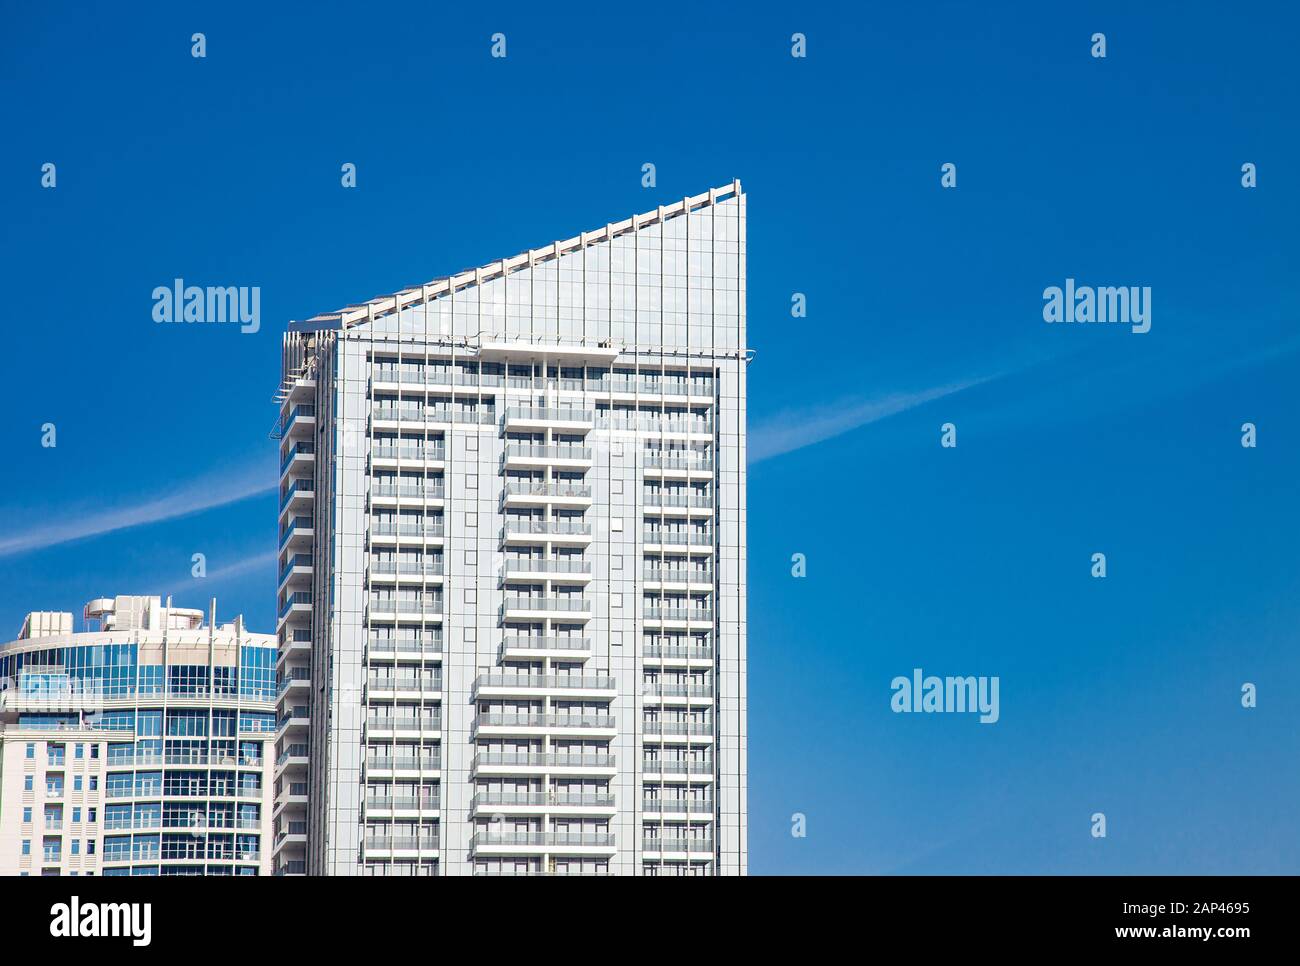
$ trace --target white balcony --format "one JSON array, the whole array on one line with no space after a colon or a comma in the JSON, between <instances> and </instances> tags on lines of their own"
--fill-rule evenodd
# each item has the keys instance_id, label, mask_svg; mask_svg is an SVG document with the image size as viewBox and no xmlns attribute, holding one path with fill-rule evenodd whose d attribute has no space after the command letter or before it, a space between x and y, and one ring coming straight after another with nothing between
<instances>
[{"instance_id":1,"label":"white balcony","mask_svg":"<svg viewBox=\"0 0 1300 966\"><path fill-rule=\"evenodd\" d=\"M503 542L508 545L535 545L539 543L546 543L576 546L584 546L592 543L592 529L590 524L582 521L565 519L539 520L529 518L507 517L501 532Z\"/></svg>"},{"instance_id":2,"label":"white balcony","mask_svg":"<svg viewBox=\"0 0 1300 966\"><path fill-rule=\"evenodd\" d=\"M531 855L554 854L581 856L586 855L613 855L616 850L613 833L525 832L514 832L489 828L475 834L471 841L471 848L478 855Z\"/></svg>"},{"instance_id":3,"label":"white balcony","mask_svg":"<svg viewBox=\"0 0 1300 966\"><path fill-rule=\"evenodd\" d=\"M445 461L445 449L441 446L425 446L393 445L377 443L371 447L370 462L372 468L384 468L395 469L399 466L408 467L441 468Z\"/></svg>"},{"instance_id":4,"label":"white balcony","mask_svg":"<svg viewBox=\"0 0 1300 966\"><path fill-rule=\"evenodd\" d=\"M574 597L507 597L502 603L500 611L501 618L506 621L526 621L533 622L548 619L558 620L567 623L585 623L592 618L592 603L589 599Z\"/></svg>"},{"instance_id":5,"label":"white balcony","mask_svg":"<svg viewBox=\"0 0 1300 966\"><path fill-rule=\"evenodd\" d=\"M369 540L372 545L396 545L400 543L405 546L442 546L444 542L444 527L441 521L419 524L375 522L369 527Z\"/></svg>"},{"instance_id":6,"label":"white balcony","mask_svg":"<svg viewBox=\"0 0 1300 966\"><path fill-rule=\"evenodd\" d=\"M439 485L393 484L373 483L369 492L370 506L442 506L445 502L445 488Z\"/></svg>"},{"instance_id":7,"label":"white balcony","mask_svg":"<svg viewBox=\"0 0 1300 966\"><path fill-rule=\"evenodd\" d=\"M436 698L440 697L444 681L440 675L436 677L401 676L386 678L371 679L366 685L366 694L370 699L391 700L400 698L413 699L425 696Z\"/></svg>"},{"instance_id":8,"label":"white balcony","mask_svg":"<svg viewBox=\"0 0 1300 966\"><path fill-rule=\"evenodd\" d=\"M583 675L533 675L488 673L479 675L474 682L474 699L485 698L537 697L552 695L574 700L585 699L614 699L617 695L614 679L610 677Z\"/></svg>"},{"instance_id":9,"label":"white balcony","mask_svg":"<svg viewBox=\"0 0 1300 966\"><path fill-rule=\"evenodd\" d=\"M530 581L555 580L567 583L589 583L592 578L592 562L578 558L566 557L539 558L535 557L515 558L507 557L503 564L500 574L502 581Z\"/></svg>"},{"instance_id":10,"label":"white balcony","mask_svg":"<svg viewBox=\"0 0 1300 966\"><path fill-rule=\"evenodd\" d=\"M423 738L440 739L442 734L442 718L436 715L412 716L381 716L373 715L366 720L365 732L367 739Z\"/></svg>"},{"instance_id":11,"label":"white balcony","mask_svg":"<svg viewBox=\"0 0 1300 966\"><path fill-rule=\"evenodd\" d=\"M540 660L546 658L568 661L584 661L591 656L591 642L590 638L541 636L505 636L500 649L501 660Z\"/></svg>"},{"instance_id":12,"label":"white balcony","mask_svg":"<svg viewBox=\"0 0 1300 966\"><path fill-rule=\"evenodd\" d=\"M521 792L481 791L474 796L470 810L477 815L578 815L613 816L617 810L614 794L591 793Z\"/></svg>"},{"instance_id":13,"label":"white balcony","mask_svg":"<svg viewBox=\"0 0 1300 966\"><path fill-rule=\"evenodd\" d=\"M291 444L283 455L280 470L281 479L288 475L297 475L311 472L315 463L315 456L314 443L307 441L299 441Z\"/></svg>"},{"instance_id":14,"label":"white balcony","mask_svg":"<svg viewBox=\"0 0 1300 966\"><path fill-rule=\"evenodd\" d=\"M515 479L507 480L503 494L503 502L505 506L556 506L578 508L590 507L592 503L592 489L590 485L565 482L550 483Z\"/></svg>"},{"instance_id":15,"label":"white balcony","mask_svg":"<svg viewBox=\"0 0 1300 966\"><path fill-rule=\"evenodd\" d=\"M644 760L642 770L642 780L647 781L679 782L688 780L693 783L701 783L712 782L714 775L714 764L710 761L695 761L661 760Z\"/></svg>"},{"instance_id":16,"label":"white balcony","mask_svg":"<svg viewBox=\"0 0 1300 966\"><path fill-rule=\"evenodd\" d=\"M715 846L711 839L661 838L645 838L643 842L643 858L651 860L701 860L713 855Z\"/></svg>"},{"instance_id":17,"label":"white balcony","mask_svg":"<svg viewBox=\"0 0 1300 966\"><path fill-rule=\"evenodd\" d=\"M714 803L710 800L647 799L642 802L641 819L649 821L709 821L715 817Z\"/></svg>"},{"instance_id":18,"label":"white balcony","mask_svg":"<svg viewBox=\"0 0 1300 966\"><path fill-rule=\"evenodd\" d=\"M472 769L475 774L483 776L508 775L541 776L550 774L571 777L613 777L617 772L615 755L571 753L515 752L479 752L474 757Z\"/></svg>"},{"instance_id":19,"label":"white balcony","mask_svg":"<svg viewBox=\"0 0 1300 966\"><path fill-rule=\"evenodd\" d=\"M540 469L551 467L562 469L590 469L593 461L592 450L587 447L560 445L542 445L522 443L506 443L502 459L503 467L521 469Z\"/></svg>"},{"instance_id":20,"label":"white balcony","mask_svg":"<svg viewBox=\"0 0 1300 966\"><path fill-rule=\"evenodd\" d=\"M505 737L509 736L538 737L544 736L582 738L614 738L618 734L613 716L596 714L578 715L535 713L481 712L473 720L473 733L475 737Z\"/></svg>"},{"instance_id":21,"label":"white balcony","mask_svg":"<svg viewBox=\"0 0 1300 966\"><path fill-rule=\"evenodd\" d=\"M539 431L549 428L565 432L582 433L594 429L595 415L593 411L574 408L556 408L511 406L506 409L503 418L503 426L506 431L516 430L530 432Z\"/></svg>"}]
</instances>

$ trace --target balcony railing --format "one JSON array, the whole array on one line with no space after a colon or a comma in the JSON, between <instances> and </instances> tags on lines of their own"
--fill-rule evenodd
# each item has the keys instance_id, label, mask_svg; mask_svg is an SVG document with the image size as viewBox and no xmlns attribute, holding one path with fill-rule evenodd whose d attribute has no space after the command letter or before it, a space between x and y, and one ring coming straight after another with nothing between
<instances>
[{"instance_id":1,"label":"balcony railing","mask_svg":"<svg viewBox=\"0 0 1300 966\"><path fill-rule=\"evenodd\" d=\"M691 761L648 759L643 762L643 772L653 774L712 774L714 770L713 761Z\"/></svg>"},{"instance_id":2,"label":"balcony railing","mask_svg":"<svg viewBox=\"0 0 1300 966\"><path fill-rule=\"evenodd\" d=\"M445 497L445 485L389 484L377 483L372 485L371 492L372 497L404 497L423 499L441 499Z\"/></svg>"},{"instance_id":3,"label":"balcony railing","mask_svg":"<svg viewBox=\"0 0 1300 966\"><path fill-rule=\"evenodd\" d=\"M471 841L471 847L476 849L493 846L505 847L518 846L538 846L559 848L574 847L614 847L614 835L610 833L530 832L514 832L490 830L475 833Z\"/></svg>"},{"instance_id":4,"label":"balcony railing","mask_svg":"<svg viewBox=\"0 0 1300 966\"><path fill-rule=\"evenodd\" d=\"M713 571L706 569L662 568L647 567L643 571L644 580L668 583L703 583L712 584L714 580Z\"/></svg>"},{"instance_id":5,"label":"balcony railing","mask_svg":"<svg viewBox=\"0 0 1300 966\"><path fill-rule=\"evenodd\" d=\"M442 726L442 720L440 716L392 716L372 715L367 718L367 729L390 731L440 731Z\"/></svg>"},{"instance_id":6,"label":"balcony railing","mask_svg":"<svg viewBox=\"0 0 1300 966\"><path fill-rule=\"evenodd\" d=\"M370 638L368 648L373 653L441 654L443 650L442 640L438 638L421 639L381 637Z\"/></svg>"},{"instance_id":7,"label":"balcony railing","mask_svg":"<svg viewBox=\"0 0 1300 966\"><path fill-rule=\"evenodd\" d=\"M646 528L643 532L643 542L647 544L664 544L689 546L712 546L714 542L714 533L705 531L693 531L651 528Z\"/></svg>"},{"instance_id":8,"label":"balcony railing","mask_svg":"<svg viewBox=\"0 0 1300 966\"><path fill-rule=\"evenodd\" d=\"M371 758L366 761L367 770L418 771L429 772L441 770L441 764L438 758L394 756L396 757L377 757Z\"/></svg>"},{"instance_id":9,"label":"balcony railing","mask_svg":"<svg viewBox=\"0 0 1300 966\"><path fill-rule=\"evenodd\" d=\"M375 691L442 691L443 681L441 675L429 678L415 677L380 677L368 679L368 690Z\"/></svg>"},{"instance_id":10,"label":"balcony railing","mask_svg":"<svg viewBox=\"0 0 1300 966\"><path fill-rule=\"evenodd\" d=\"M683 419L679 418L667 418L651 414L627 415L617 414L599 415L595 424L597 428L640 432L713 434L713 421L706 418Z\"/></svg>"},{"instance_id":11,"label":"balcony railing","mask_svg":"<svg viewBox=\"0 0 1300 966\"><path fill-rule=\"evenodd\" d=\"M643 695L648 696L675 697L713 697L713 689L711 684L683 684L671 682L648 682L643 685Z\"/></svg>"},{"instance_id":12,"label":"balcony railing","mask_svg":"<svg viewBox=\"0 0 1300 966\"><path fill-rule=\"evenodd\" d=\"M592 605L590 601L584 598L574 597L506 597L502 604L502 611L531 611L573 613L591 611Z\"/></svg>"},{"instance_id":13,"label":"balcony railing","mask_svg":"<svg viewBox=\"0 0 1300 966\"><path fill-rule=\"evenodd\" d=\"M713 508L713 502L709 495L684 494L665 492L651 492L645 494L642 501L644 506L649 507Z\"/></svg>"},{"instance_id":14,"label":"balcony railing","mask_svg":"<svg viewBox=\"0 0 1300 966\"><path fill-rule=\"evenodd\" d=\"M707 853L712 853L714 849L713 841L709 839L661 838L644 838L643 843L643 850L649 852Z\"/></svg>"},{"instance_id":15,"label":"balcony railing","mask_svg":"<svg viewBox=\"0 0 1300 966\"><path fill-rule=\"evenodd\" d=\"M592 458L592 451L589 447L569 446L553 446L515 443L505 445L504 456L507 460L512 459L576 460L589 462Z\"/></svg>"},{"instance_id":16,"label":"balcony railing","mask_svg":"<svg viewBox=\"0 0 1300 966\"><path fill-rule=\"evenodd\" d=\"M558 421L588 423L593 423L595 416L594 411L574 408L521 407L508 407L505 411L505 421L526 420L554 422Z\"/></svg>"},{"instance_id":17,"label":"balcony railing","mask_svg":"<svg viewBox=\"0 0 1300 966\"><path fill-rule=\"evenodd\" d=\"M314 456L315 450L314 443L298 442L289 447L283 460L280 469L282 474L293 461L297 457L301 455L308 456Z\"/></svg>"},{"instance_id":18,"label":"balcony railing","mask_svg":"<svg viewBox=\"0 0 1300 966\"><path fill-rule=\"evenodd\" d=\"M378 560L371 563L369 567L371 573L378 575L440 576L444 574L444 563L440 560L432 560L424 562L408 561Z\"/></svg>"},{"instance_id":19,"label":"balcony railing","mask_svg":"<svg viewBox=\"0 0 1300 966\"><path fill-rule=\"evenodd\" d=\"M714 656L713 648L709 646L688 646L647 644L643 648L643 656L648 658L689 659L698 659L711 660Z\"/></svg>"},{"instance_id":20,"label":"balcony railing","mask_svg":"<svg viewBox=\"0 0 1300 966\"><path fill-rule=\"evenodd\" d=\"M540 520L520 518L507 518L504 527L505 536L588 535L592 533L591 524L575 520Z\"/></svg>"},{"instance_id":21,"label":"balcony railing","mask_svg":"<svg viewBox=\"0 0 1300 966\"><path fill-rule=\"evenodd\" d=\"M486 673L478 676L475 681L475 688L487 687L560 690L568 689L577 690L613 690L615 686L614 678L605 676L573 675L543 675Z\"/></svg>"},{"instance_id":22,"label":"balcony railing","mask_svg":"<svg viewBox=\"0 0 1300 966\"><path fill-rule=\"evenodd\" d=\"M301 492L312 492L314 485L312 480L305 478L301 478L293 481L289 486L285 487L282 491L279 509L283 511L295 494Z\"/></svg>"},{"instance_id":23,"label":"balcony railing","mask_svg":"<svg viewBox=\"0 0 1300 966\"><path fill-rule=\"evenodd\" d=\"M572 498L586 499L592 496L592 487L588 485L564 483L551 483L511 480L506 483L505 494L510 496Z\"/></svg>"},{"instance_id":24,"label":"balcony railing","mask_svg":"<svg viewBox=\"0 0 1300 966\"><path fill-rule=\"evenodd\" d=\"M371 525L370 533L375 536L435 537L442 537L444 533L444 526L441 521L422 524L403 524L387 523L377 521Z\"/></svg>"},{"instance_id":25,"label":"balcony railing","mask_svg":"<svg viewBox=\"0 0 1300 966\"><path fill-rule=\"evenodd\" d=\"M427 797L413 796L382 796L366 797L366 809L375 810L440 810L440 796L432 795Z\"/></svg>"},{"instance_id":26,"label":"balcony railing","mask_svg":"<svg viewBox=\"0 0 1300 966\"><path fill-rule=\"evenodd\" d=\"M507 558L503 564L501 573L503 577L509 573L533 573L592 574L592 562L580 559L528 557Z\"/></svg>"},{"instance_id":27,"label":"balcony railing","mask_svg":"<svg viewBox=\"0 0 1300 966\"><path fill-rule=\"evenodd\" d=\"M615 727L615 719L609 715L582 715L531 713L502 713L482 712L473 719L475 727L579 728L592 729L611 729Z\"/></svg>"},{"instance_id":28,"label":"balcony railing","mask_svg":"<svg viewBox=\"0 0 1300 966\"><path fill-rule=\"evenodd\" d=\"M642 804L642 811L649 813L680 814L697 813L713 813L715 804L710 800L692 801L653 799L645 799Z\"/></svg>"},{"instance_id":29,"label":"balcony railing","mask_svg":"<svg viewBox=\"0 0 1300 966\"><path fill-rule=\"evenodd\" d=\"M660 451L646 451L643 462L644 468L659 469L712 471L714 467L714 462L711 456L681 456Z\"/></svg>"},{"instance_id":30,"label":"balcony railing","mask_svg":"<svg viewBox=\"0 0 1300 966\"><path fill-rule=\"evenodd\" d=\"M643 733L647 735L692 736L712 736L715 731L711 722L660 721L645 721L643 725Z\"/></svg>"},{"instance_id":31,"label":"balcony railing","mask_svg":"<svg viewBox=\"0 0 1300 966\"><path fill-rule=\"evenodd\" d=\"M438 851L438 841L434 836L422 839L410 837L380 836L378 837L367 837L364 842L365 849L369 851Z\"/></svg>"},{"instance_id":32,"label":"balcony railing","mask_svg":"<svg viewBox=\"0 0 1300 966\"><path fill-rule=\"evenodd\" d=\"M689 396L709 398L715 395L715 379L711 377L606 376L585 378L521 375L510 375L507 380L502 374L460 370L449 366L431 365L376 365L372 371L372 382L403 383L422 386L484 386L499 387L508 383L509 387L535 390L558 389L604 393L634 394L680 398Z\"/></svg>"},{"instance_id":33,"label":"balcony railing","mask_svg":"<svg viewBox=\"0 0 1300 966\"><path fill-rule=\"evenodd\" d=\"M445 459L445 447L437 446L404 446L384 444L374 444L371 449L371 457L377 459L392 459L422 461L441 461Z\"/></svg>"},{"instance_id":34,"label":"balcony railing","mask_svg":"<svg viewBox=\"0 0 1300 966\"><path fill-rule=\"evenodd\" d=\"M295 567L309 567L313 566L313 559L311 553L299 553L292 556L281 570L279 575L278 582L283 583L285 579Z\"/></svg>"},{"instance_id":35,"label":"balcony railing","mask_svg":"<svg viewBox=\"0 0 1300 966\"><path fill-rule=\"evenodd\" d=\"M482 766L513 767L593 768L615 768L616 756L612 754L580 753L504 752L479 752L474 756L473 763L474 768Z\"/></svg>"},{"instance_id":36,"label":"balcony railing","mask_svg":"<svg viewBox=\"0 0 1300 966\"><path fill-rule=\"evenodd\" d=\"M312 602L312 596L310 592L297 592L288 595L281 605L278 616L281 618L285 617L295 605L310 605Z\"/></svg>"},{"instance_id":37,"label":"balcony railing","mask_svg":"<svg viewBox=\"0 0 1300 966\"><path fill-rule=\"evenodd\" d=\"M580 651L589 650L592 642L589 638L554 636L508 636L503 639L502 649L535 650L563 650Z\"/></svg>"},{"instance_id":38,"label":"balcony railing","mask_svg":"<svg viewBox=\"0 0 1300 966\"><path fill-rule=\"evenodd\" d=\"M295 406L287 415L283 416L271 432L272 438L280 438L293 422L300 417L314 417L316 410L313 404L300 404Z\"/></svg>"},{"instance_id":39,"label":"balcony railing","mask_svg":"<svg viewBox=\"0 0 1300 966\"><path fill-rule=\"evenodd\" d=\"M662 607L646 605L642 614L646 619L659 620L709 622L713 621L713 612L711 608L684 608Z\"/></svg>"},{"instance_id":40,"label":"balcony railing","mask_svg":"<svg viewBox=\"0 0 1300 966\"><path fill-rule=\"evenodd\" d=\"M516 793L489 791L476 794L473 799L472 807L476 809L536 806L606 808L615 808L615 796L611 794L592 793L560 794L541 792Z\"/></svg>"},{"instance_id":41,"label":"balcony railing","mask_svg":"<svg viewBox=\"0 0 1300 966\"><path fill-rule=\"evenodd\" d=\"M372 417L376 420L490 425L496 422L496 412L490 408L480 410L460 410L447 407L425 406L408 406L398 407L377 405L372 408Z\"/></svg>"},{"instance_id":42,"label":"balcony railing","mask_svg":"<svg viewBox=\"0 0 1300 966\"><path fill-rule=\"evenodd\" d=\"M439 615L443 613L443 599L404 600L385 598L372 598L369 603L369 610L375 613L392 614L428 614Z\"/></svg>"}]
</instances>

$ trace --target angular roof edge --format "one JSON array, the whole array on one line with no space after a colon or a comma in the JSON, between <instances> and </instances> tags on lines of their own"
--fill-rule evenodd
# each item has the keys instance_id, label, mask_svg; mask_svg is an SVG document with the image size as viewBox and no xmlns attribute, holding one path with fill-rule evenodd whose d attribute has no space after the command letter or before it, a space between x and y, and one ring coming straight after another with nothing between
<instances>
[{"instance_id":1,"label":"angular roof edge","mask_svg":"<svg viewBox=\"0 0 1300 966\"><path fill-rule=\"evenodd\" d=\"M402 310L410 305L425 302L451 291L508 274L517 268L556 258L670 218L741 195L741 182L737 179L730 183L658 208L568 239L434 280L390 295L380 297L333 312L319 314L303 321L291 321L288 325L289 332L307 332L325 329L347 329Z\"/></svg>"}]
</instances>

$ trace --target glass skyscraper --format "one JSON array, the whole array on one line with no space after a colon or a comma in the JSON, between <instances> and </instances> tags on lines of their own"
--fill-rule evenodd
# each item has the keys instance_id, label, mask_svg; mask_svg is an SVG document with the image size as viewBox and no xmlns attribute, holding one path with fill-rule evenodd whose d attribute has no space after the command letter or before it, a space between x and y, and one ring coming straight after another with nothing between
<instances>
[{"instance_id":1,"label":"glass skyscraper","mask_svg":"<svg viewBox=\"0 0 1300 966\"><path fill-rule=\"evenodd\" d=\"M538 249L289 326L284 342L279 437L281 466L275 869L281 874L742 874L746 873L745 196L736 182Z\"/></svg>"}]
</instances>

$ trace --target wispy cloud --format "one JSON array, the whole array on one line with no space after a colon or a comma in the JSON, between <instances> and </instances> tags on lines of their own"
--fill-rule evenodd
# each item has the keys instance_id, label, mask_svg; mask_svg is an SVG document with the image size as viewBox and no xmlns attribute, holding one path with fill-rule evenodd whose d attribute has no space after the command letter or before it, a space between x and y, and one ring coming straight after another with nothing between
<instances>
[{"instance_id":1,"label":"wispy cloud","mask_svg":"<svg viewBox=\"0 0 1300 966\"><path fill-rule=\"evenodd\" d=\"M251 555L232 563L209 570L204 578L188 578L184 584L176 584L168 588L164 593L179 597L198 595L231 579L264 569L273 574L278 558L278 551L270 550L263 553Z\"/></svg>"},{"instance_id":2,"label":"wispy cloud","mask_svg":"<svg viewBox=\"0 0 1300 966\"><path fill-rule=\"evenodd\" d=\"M233 474L226 472L185 483L172 494L137 504L96 511L0 536L0 557L13 555L193 514L234 503L275 490L277 485L264 466L239 471Z\"/></svg>"},{"instance_id":3,"label":"wispy cloud","mask_svg":"<svg viewBox=\"0 0 1300 966\"><path fill-rule=\"evenodd\" d=\"M750 465L812 445L997 378L993 375L970 379L919 391L896 393L866 400L854 399L808 409L780 413L751 428L748 446L748 461Z\"/></svg>"}]
</instances>

